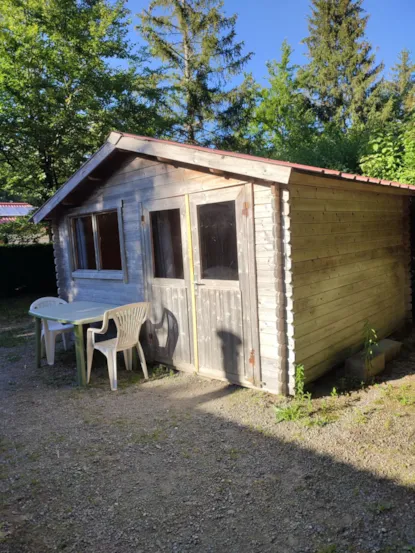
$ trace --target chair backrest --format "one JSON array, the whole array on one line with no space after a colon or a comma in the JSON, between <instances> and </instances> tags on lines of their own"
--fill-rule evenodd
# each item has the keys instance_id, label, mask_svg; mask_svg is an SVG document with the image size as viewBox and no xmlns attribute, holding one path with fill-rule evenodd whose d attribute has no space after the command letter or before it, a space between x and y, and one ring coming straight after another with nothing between
<instances>
[{"instance_id":1,"label":"chair backrest","mask_svg":"<svg viewBox=\"0 0 415 553\"><path fill-rule=\"evenodd\" d=\"M54 305L63 304L68 304L65 300L55 297L43 297L36 300L32 303L30 307L30 311L35 311L40 308L47 307ZM48 323L46 319L42 319L42 325L45 333L48 331Z\"/></svg>"},{"instance_id":2,"label":"chair backrest","mask_svg":"<svg viewBox=\"0 0 415 553\"><path fill-rule=\"evenodd\" d=\"M29 310L34 311L40 308L52 306L51 305L63 304L67 304L68 303L64 300L56 297L44 297L37 300L35 300L31 305Z\"/></svg>"},{"instance_id":3,"label":"chair backrest","mask_svg":"<svg viewBox=\"0 0 415 553\"><path fill-rule=\"evenodd\" d=\"M105 316L111 319L113 319L117 329L117 339L116 348L127 348L132 347L137 344L141 327L147 317L150 304L147 302L143 302L139 303L133 303L112 309L106 312Z\"/></svg>"}]
</instances>

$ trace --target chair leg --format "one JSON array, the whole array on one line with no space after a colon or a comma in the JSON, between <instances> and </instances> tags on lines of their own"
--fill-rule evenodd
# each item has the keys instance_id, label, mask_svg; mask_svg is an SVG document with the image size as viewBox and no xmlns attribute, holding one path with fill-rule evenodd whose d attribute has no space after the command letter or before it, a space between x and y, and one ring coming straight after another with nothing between
<instances>
[{"instance_id":1,"label":"chair leg","mask_svg":"<svg viewBox=\"0 0 415 553\"><path fill-rule=\"evenodd\" d=\"M56 336L54 332L49 332L45 333L45 340L46 356L48 365L54 365L55 351L55 346Z\"/></svg>"},{"instance_id":2,"label":"chair leg","mask_svg":"<svg viewBox=\"0 0 415 553\"><path fill-rule=\"evenodd\" d=\"M64 350L67 351L67 347L66 334L64 331L62 334L62 339L64 347Z\"/></svg>"},{"instance_id":3,"label":"chair leg","mask_svg":"<svg viewBox=\"0 0 415 553\"><path fill-rule=\"evenodd\" d=\"M91 382L90 381L91 372L93 359L94 349L94 345L89 333L87 333L87 383Z\"/></svg>"},{"instance_id":4,"label":"chair leg","mask_svg":"<svg viewBox=\"0 0 415 553\"><path fill-rule=\"evenodd\" d=\"M132 349L130 348L131 349L124 350L123 353L125 365L127 370L130 371L132 370Z\"/></svg>"},{"instance_id":5,"label":"chair leg","mask_svg":"<svg viewBox=\"0 0 415 553\"><path fill-rule=\"evenodd\" d=\"M109 377L111 390L113 391L117 390L117 353L115 349L112 351L108 352L107 359Z\"/></svg>"},{"instance_id":6,"label":"chair leg","mask_svg":"<svg viewBox=\"0 0 415 553\"><path fill-rule=\"evenodd\" d=\"M148 380L148 373L147 366L143 350L141 346L140 342L137 342L137 349L142 368L145 379Z\"/></svg>"}]
</instances>

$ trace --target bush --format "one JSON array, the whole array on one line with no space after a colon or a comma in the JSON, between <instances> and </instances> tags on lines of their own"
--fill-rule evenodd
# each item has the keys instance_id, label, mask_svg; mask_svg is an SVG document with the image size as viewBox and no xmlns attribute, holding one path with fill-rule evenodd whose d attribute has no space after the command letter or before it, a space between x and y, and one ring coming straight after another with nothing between
<instances>
[{"instance_id":1,"label":"bush","mask_svg":"<svg viewBox=\"0 0 415 553\"><path fill-rule=\"evenodd\" d=\"M10 297L22 293L46 294L55 295L57 294L53 248L52 244L33 244L29 245L0 245L0 297Z\"/></svg>"}]
</instances>

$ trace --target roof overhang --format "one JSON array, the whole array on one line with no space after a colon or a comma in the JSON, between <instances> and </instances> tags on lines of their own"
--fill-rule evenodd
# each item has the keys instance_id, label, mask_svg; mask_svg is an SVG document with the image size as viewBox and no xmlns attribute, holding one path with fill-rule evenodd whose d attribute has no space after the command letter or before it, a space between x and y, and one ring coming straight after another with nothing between
<instances>
[{"instance_id":1,"label":"roof overhang","mask_svg":"<svg viewBox=\"0 0 415 553\"><path fill-rule=\"evenodd\" d=\"M299 172L309 172L323 176L387 186L404 189L408 193L415 194L415 186L398 183L343 173L336 171L231 152L218 150L192 145L112 131L108 137L104 145L82 165L80 169L44 204L32 215L31 220L37 223L48 217L55 208L60 204L106 160L116 151L129 152L152 157L161 161L171 161L200 167L215 173L236 175L251 179L289 185L292 171Z\"/></svg>"}]
</instances>

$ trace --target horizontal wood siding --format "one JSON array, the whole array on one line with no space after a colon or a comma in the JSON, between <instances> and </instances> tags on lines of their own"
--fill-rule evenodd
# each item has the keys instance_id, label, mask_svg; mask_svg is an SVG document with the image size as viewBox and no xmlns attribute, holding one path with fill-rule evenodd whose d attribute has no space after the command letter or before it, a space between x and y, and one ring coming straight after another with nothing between
<instances>
[{"instance_id":1,"label":"horizontal wood siding","mask_svg":"<svg viewBox=\"0 0 415 553\"><path fill-rule=\"evenodd\" d=\"M284 315L285 304L282 284L281 259L281 223L279 213L279 188L271 185L262 185L256 184L254 188L255 253L256 257L259 335L260 343L261 378L263 388L275 393L286 393L285 338Z\"/></svg>"},{"instance_id":2,"label":"horizontal wood siding","mask_svg":"<svg viewBox=\"0 0 415 553\"><path fill-rule=\"evenodd\" d=\"M380 338L388 335L410 317L411 303L409 272L409 232L407 208L408 198L397 194L384 194L339 188L338 181L297 174L290 185L290 232L292 275L292 298L287 298L294 322L292 336L288 335L289 345L295 352L295 364L303 364L307 381L312 381L363 346L363 328L366 320L375 328Z\"/></svg>"}]
</instances>

